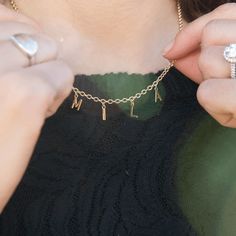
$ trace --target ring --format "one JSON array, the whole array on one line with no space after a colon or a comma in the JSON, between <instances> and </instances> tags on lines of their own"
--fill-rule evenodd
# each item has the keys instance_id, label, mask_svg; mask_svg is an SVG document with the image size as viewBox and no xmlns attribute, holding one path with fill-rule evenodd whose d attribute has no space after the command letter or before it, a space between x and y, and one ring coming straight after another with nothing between
<instances>
[{"instance_id":1,"label":"ring","mask_svg":"<svg viewBox=\"0 0 236 236\"><path fill-rule=\"evenodd\" d=\"M22 34L23 33L19 34L11 35L10 40L24 55L26 55L29 60L29 66L32 66L34 63L35 65L35 56L37 53L39 48L38 43L38 42L34 40L31 36L27 34Z\"/></svg>"},{"instance_id":2,"label":"ring","mask_svg":"<svg viewBox=\"0 0 236 236\"><path fill-rule=\"evenodd\" d=\"M224 57L227 62L231 63L231 77L232 79L236 79L236 44L231 44L225 48L224 53Z\"/></svg>"}]
</instances>

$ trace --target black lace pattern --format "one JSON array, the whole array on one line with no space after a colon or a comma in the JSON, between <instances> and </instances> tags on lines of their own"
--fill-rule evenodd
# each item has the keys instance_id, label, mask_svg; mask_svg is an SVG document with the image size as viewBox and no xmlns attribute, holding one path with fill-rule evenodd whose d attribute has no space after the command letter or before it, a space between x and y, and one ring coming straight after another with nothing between
<instances>
[{"instance_id":1,"label":"black lace pattern","mask_svg":"<svg viewBox=\"0 0 236 236\"><path fill-rule=\"evenodd\" d=\"M123 112L118 112L104 123L99 115L91 115L89 111L98 109L92 103L87 109L77 112L71 109L72 95L66 100L55 115L46 121L29 166L19 186L1 216L1 227L0 231L2 236L121 236L191 236L196 234L178 206L175 184L176 153L183 138L189 121L198 116L202 111L195 97L197 85L181 74L176 69L172 69L163 83L166 93L164 104L159 114L149 119L140 121L129 117ZM86 76L80 75L77 79L82 81ZM119 111L117 107L113 109Z\"/></svg>"}]
</instances>

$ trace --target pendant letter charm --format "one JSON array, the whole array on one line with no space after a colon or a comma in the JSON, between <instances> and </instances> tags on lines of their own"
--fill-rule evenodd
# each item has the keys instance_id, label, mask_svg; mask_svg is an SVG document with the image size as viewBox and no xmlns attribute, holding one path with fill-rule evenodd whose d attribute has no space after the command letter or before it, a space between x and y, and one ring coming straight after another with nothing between
<instances>
[{"instance_id":1,"label":"pendant letter charm","mask_svg":"<svg viewBox=\"0 0 236 236\"><path fill-rule=\"evenodd\" d=\"M162 101L162 98L159 92L159 90L157 86L155 88L155 103L159 102L158 101L158 100Z\"/></svg>"},{"instance_id":2,"label":"pendant letter charm","mask_svg":"<svg viewBox=\"0 0 236 236\"><path fill-rule=\"evenodd\" d=\"M78 109L76 110L79 111L80 109L83 101L81 98L78 102L78 95L75 94L74 96L74 100L71 108L73 109L74 108Z\"/></svg>"},{"instance_id":3,"label":"pendant letter charm","mask_svg":"<svg viewBox=\"0 0 236 236\"><path fill-rule=\"evenodd\" d=\"M105 121L107 120L106 107L106 106L103 102L102 107L102 120Z\"/></svg>"},{"instance_id":4,"label":"pendant letter charm","mask_svg":"<svg viewBox=\"0 0 236 236\"><path fill-rule=\"evenodd\" d=\"M130 102L132 103L130 104L131 106L130 113L130 117L134 118L138 118L138 116L136 115L134 115L134 104L135 106L134 100Z\"/></svg>"}]
</instances>

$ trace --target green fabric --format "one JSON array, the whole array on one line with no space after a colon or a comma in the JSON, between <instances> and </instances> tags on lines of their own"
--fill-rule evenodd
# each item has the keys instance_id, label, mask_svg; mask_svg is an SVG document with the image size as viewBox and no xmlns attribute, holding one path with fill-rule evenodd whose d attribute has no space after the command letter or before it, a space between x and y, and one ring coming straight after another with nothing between
<instances>
[{"instance_id":1,"label":"green fabric","mask_svg":"<svg viewBox=\"0 0 236 236\"><path fill-rule=\"evenodd\" d=\"M228 128L222 126L209 115L205 114L202 118L194 131L190 133L187 140L180 148L177 160L176 184L178 192L179 204L184 214L197 232L199 236L236 236L236 129ZM152 74L143 75L135 74L129 75L125 73L112 74L103 75L95 75L88 78L92 83L96 83L98 89L111 98L118 98L127 97L140 91L156 79L156 75ZM154 92L150 92L136 102L135 113L139 115L139 119L147 119L159 113L163 104L162 102L154 103ZM122 104L121 107L128 115L130 111L130 104ZM164 101L165 95L165 90L161 81L159 87L161 95ZM193 125L189 123L190 128Z\"/></svg>"},{"instance_id":2,"label":"green fabric","mask_svg":"<svg viewBox=\"0 0 236 236\"><path fill-rule=\"evenodd\" d=\"M185 214L198 233L198 235L217 236L236 236L236 129L223 127L208 115L205 115L180 151L178 159L178 163L176 183L178 187L179 201L182 208Z\"/></svg>"},{"instance_id":3,"label":"green fabric","mask_svg":"<svg viewBox=\"0 0 236 236\"><path fill-rule=\"evenodd\" d=\"M113 98L113 99L133 96L134 95L139 92L144 88L153 83L157 78L156 74L151 73L143 75L139 74L134 74L130 75L126 73L111 73L103 75L92 75L87 78L93 83L97 85L98 90L105 94L109 98ZM145 120L154 116L158 114L162 108L163 102L159 102L155 103L154 100L154 90L146 94L139 99L135 101L135 105L134 114L138 115L139 119ZM123 104L122 102L119 106L126 114L130 114L130 103ZM158 86L161 96L164 102L165 94L165 89L163 85L162 80Z\"/></svg>"}]
</instances>

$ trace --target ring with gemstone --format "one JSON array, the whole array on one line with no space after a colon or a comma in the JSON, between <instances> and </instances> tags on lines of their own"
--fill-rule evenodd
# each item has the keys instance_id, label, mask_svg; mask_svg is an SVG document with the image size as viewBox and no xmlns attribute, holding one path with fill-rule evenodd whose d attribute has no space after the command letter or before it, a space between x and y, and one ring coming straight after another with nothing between
<instances>
[{"instance_id":1,"label":"ring with gemstone","mask_svg":"<svg viewBox=\"0 0 236 236\"><path fill-rule=\"evenodd\" d=\"M236 44L230 44L229 46L225 47L224 54L224 56L225 60L231 64L231 77L232 79L236 79Z\"/></svg>"},{"instance_id":2,"label":"ring with gemstone","mask_svg":"<svg viewBox=\"0 0 236 236\"><path fill-rule=\"evenodd\" d=\"M21 33L19 34L11 35L10 40L16 47L17 48L25 55L26 55L29 60L29 66L33 66L31 65L35 64L35 55L37 54L39 47L38 42L31 37L30 35Z\"/></svg>"}]
</instances>

